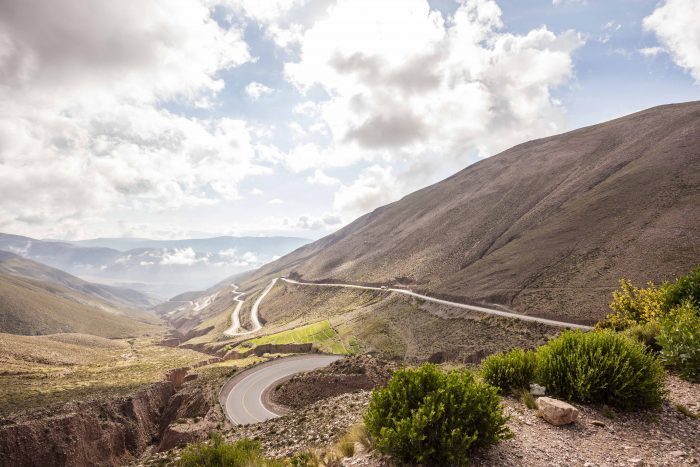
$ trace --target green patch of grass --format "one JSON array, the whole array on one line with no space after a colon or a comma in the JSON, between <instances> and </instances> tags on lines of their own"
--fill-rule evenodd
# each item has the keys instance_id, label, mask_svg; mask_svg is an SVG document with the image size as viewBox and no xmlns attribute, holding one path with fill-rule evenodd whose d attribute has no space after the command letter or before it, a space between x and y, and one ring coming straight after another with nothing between
<instances>
[{"instance_id":1,"label":"green patch of grass","mask_svg":"<svg viewBox=\"0 0 700 467\"><path fill-rule=\"evenodd\" d=\"M521 400L523 403L527 408L532 410L537 409L537 404L535 399L533 395L526 389L522 389L521 392Z\"/></svg>"},{"instance_id":2,"label":"green patch of grass","mask_svg":"<svg viewBox=\"0 0 700 467\"><path fill-rule=\"evenodd\" d=\"M315 323L289 330L269 335L256 338L246 342L248 346L254 348L266 344L297 344L312 343L315 347L324 352L335 354L348 354L349 351L336 331L331 326L328 320ZM238 347L244 348L244 344Z\"/></svg>"},{"instance_id":3,"label":"green patch of grass","mask_svg":"<svg viewBox=\"0 0 700 467\"><path fill-rule=\"evenodd\" d=\"M178 465L185 467L214 466L248 467L250 466L273 467L285 465L280 461L265 458L258 442L245 439L232 443L226 443L220 433L214 433L210 441L193 444L188 446L182 455Z\"/></svg>"}]
</instances>

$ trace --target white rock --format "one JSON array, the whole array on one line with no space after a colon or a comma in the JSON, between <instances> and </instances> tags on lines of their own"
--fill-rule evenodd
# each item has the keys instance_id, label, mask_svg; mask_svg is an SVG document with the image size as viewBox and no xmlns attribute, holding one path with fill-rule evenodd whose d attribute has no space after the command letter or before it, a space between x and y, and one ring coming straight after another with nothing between
<instances>
[{"instance_id":1,"label":"white rock","mask_svg":"<svg viewBox=\"0 0 700 467\"><path fill-rule=\"evenodd\" d=\"M546 388L543 386L539 385L535 383L531 383L533 384L530 384L530 393L534 396L544 396L546 393Z\"/></svg>"},{"instance_id":2,"label":"white rock","mask_svg":"<svg viewBox=\"0 0 700 467\"><path fill-rule=\"evenodd\" d=\"M539 397L537 400L537 405L542 414L543 418L548 422L556 426L568 424L573 422L578 418L579 410L567 403L559 400L547 397Z\"/></svg>"}]
</instances>

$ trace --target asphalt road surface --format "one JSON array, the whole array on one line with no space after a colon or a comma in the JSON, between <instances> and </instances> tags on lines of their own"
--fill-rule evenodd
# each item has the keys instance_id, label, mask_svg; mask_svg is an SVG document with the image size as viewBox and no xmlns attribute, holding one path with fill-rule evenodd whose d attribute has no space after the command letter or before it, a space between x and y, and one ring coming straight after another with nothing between
<instances>
[{"instance_id":1,"label":"asphalt road surface","mask_svg":"<svg viewBox=\"0 0 700 467\"><path fill-rule=\"evenodd\" d=\"M264 405L262 398L263 392L269 387L274 385L279 381L297 373L309 371L326 366L343 356L315 354L307 354L269 361L246 370L234 376L223 386L219 396L220 402L228 419L235 425L243 425L255 423L280 416Z\"/></svg>"},{"instance_id":2,"label":"asphalt road surface","mask_svg":"<svg viewBox=\"0 0 700 467\"><path fill-rule=\"evenodd\" d=\"M582 325L515 313L478 306L464 304L435 298L420 294L404 289L380 287L362 286L350 284L320 283L315 283L301 282L286 278L282 278L283 281L294 284L309 286L334 287L340 287L383 291L399 293L419 298L428 301L436 303L470 310L492 315L516 319L524 321L537 322L552 326L559 327L586 330L594 329L590 326Z\"/></svg>"}]
</instances>

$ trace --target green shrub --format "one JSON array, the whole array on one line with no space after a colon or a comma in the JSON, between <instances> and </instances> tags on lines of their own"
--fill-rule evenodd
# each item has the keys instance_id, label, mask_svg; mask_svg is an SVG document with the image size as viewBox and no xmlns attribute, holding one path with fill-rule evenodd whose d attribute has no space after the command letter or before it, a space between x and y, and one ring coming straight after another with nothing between
<instances>
[{"instance_id":1,"label":"green shrub","mask_svg":"<svg viewBox=\"0 0 700 467\"><path fill-rule=\"evenodd\" d=\"M660 325L655 321L644 323L645 324L636 324L629 328L623 331L623 334L644 344L646 348L655 353L660 353L661 347L657 341L658 335L660 331Z\"/></svg>"},{"instance_id":2,"label":"green shrub","mask_svg":"<svg viewBox=\"0 0 700 467\"><path fill-rule=\"evenodd\" d=\"M658 406L662 400L665 373L659 361L641 343L609 330L595 332L565 331L558 337L537 350L537 365L536 378L540 384L544 385L549 393L565 399L585 403L604 403L623 409L648 408Z\"/></svg>"},{"instance_id":3,"label":"green shrub","mask_svg":"<svg viewBox=\"0 0 700 467\"><path fill-rule=\"evenodd\" d=\"M365 421L366 428L378 450L395 456L401 462L437 465L463 465L468 463L468 453L474 449L491 445L510 436L496 389L487 384L475 380L469 371L452 371L444 374L434 365L427 364L415 369L404 369L396 371L385 388L373 392Z\"/></svg>"},{"instance_id":4,"label":"green shrub","mask_svg":"<svg viewBox=\"0 0 700 467\"><path fill-rule=\"evenodd\" d=\"M700 383L700 314L697 307L689 299L671 311L668 317L661 321L658 341L661 347L661 357L665 364L677 370L683 378Z\"/></svg>"},{"instance_id":5,"label":"green shrub","mask_svg":"<svg viewBox=\"0 0 700 467\"><path fill-rule=\"evenodd\" d=\"M625 278L620 281L620 289L613 292L613 298L610 307L613 312L596 325L600 328L611 328L617 330L622 330L638 324L660 321L669 314L672 310L688 300L695 306L696 310L700 310L700 266L687 274L677 279L674 283L666 282L657 287L652 282L648 283L646 288L638 288Z\"/></svg>"},{"instance_id":6,"label":"green shrub","mask_svg":"<svg viewBox=\"0 0 700 467\"><path fill-rule=\"evenodd\" d=\"M507 353L500 353L489 356L482 361L481 368L481 374L485 381L498 388L504 393L509 393L515 390L528 387L534 376L536 362L534 352L528 351L521 349L514 349Z\"/></svg>"},{"instance_id":7,"label":"green shrub","mask_svg":"<svg viewBox=\"0 0 700 467\"><path fill-rule=\"evenodd\" d=\"M698 312L700 309L700 267L697 267L688 274L677 279L675 283L670 286L665 297L665 305L667 309L671 309L689 300Z\"/></svg>"},{"instance_id":8,"label":"green shrub","mask_svg":"<svg viewBox=\"0 0 700 467\"><path fill-rule=\"evenodd\" d=\"M237 441L233 443L226 443L220 433L214 433L209 441L192 444L187 447L182 454L178 465L188 467L271 467L282 466L280 462L266 459L263 455L259 443L246 439Z\"/></svg>"}]
</instances>

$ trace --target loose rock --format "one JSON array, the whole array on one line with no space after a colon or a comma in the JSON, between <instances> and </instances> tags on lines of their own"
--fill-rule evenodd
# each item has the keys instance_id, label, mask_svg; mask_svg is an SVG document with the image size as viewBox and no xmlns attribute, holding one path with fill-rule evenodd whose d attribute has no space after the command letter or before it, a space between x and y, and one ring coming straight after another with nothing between
<instances>
[{"instance_id":1,"label":"loose rock","mask_svg":"<svg viewBox=\"0 0 700 467\"><path fill-rule=\"evenodd\" d=\"M544 419L548 422L556 426L568 424L573 422L578 418L579 410L573 406L565 402L555 399L547 397L541 397L537 399L537 405L541 412Z\"/></svg>"}]
</instances>

